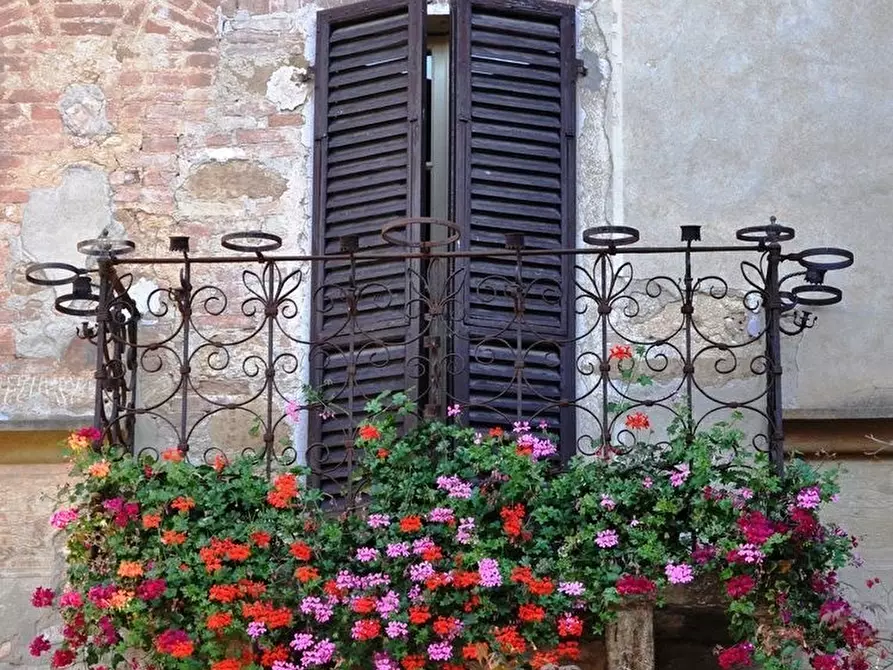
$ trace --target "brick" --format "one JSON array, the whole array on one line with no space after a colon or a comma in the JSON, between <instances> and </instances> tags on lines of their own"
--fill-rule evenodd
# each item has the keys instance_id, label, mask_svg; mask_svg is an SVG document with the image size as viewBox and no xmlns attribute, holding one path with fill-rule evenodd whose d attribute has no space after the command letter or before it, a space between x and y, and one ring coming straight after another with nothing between
<instances>
[{"instance_id":1,"label":"brick","mask_svg":"<svg viewBox=\"0 0 893 670\"><path fill-rule=\"evenodd\" d=\"M89 35L109 36L113 34L116 26L115 23L108 23L97 21L80 21L76 22L60 22L59 26L63 34L84 36Z\"/></svg>"},{"instance_id":2,"label":"brick","mask_svg":"<svg viewBox=\"0 0 893 670\"><path fill-rule=\"evenodd\" d=\"M193 30L200 33L211 34L215 34L216 26L201 22L185 15L175 10L170 9L168 14L169 18L173 21L185 27L191 28Z\"/></svg>"},{"instance_id":3,"label":"brick","mask_svg":"<svg viewBox=\"0 0 893 670\"><path fill-rule=\"evenodd\" d=\"M55 103L58 97L58 93L53 92L41 91L34 89L20 89L11 91L6 97L6 102L17 103L30 103L34 102L43 103Z\"/></svg>"},{"instance_id":4,"label":"brick","mask_svg":"<svg viewBox=\"0 0 893 670\"><path fill-rule=\"evenodd\" d=\"M194 3L194 0L167 0L168 4L169 4L183 11L189 11L192 7Z\"/></svg>"},{"instance_id":5,"label":"brick","mask_svg":"<svg viewBox=\"0 0 893 670\"><path fill-rule=\"evenodd\" d=\"M187 57L185 62L186 66L207 69L214 68L217 64L220 58L216 55L212 54L194 53Z\"/></svg>"},{"instance_id":6,"label":"brick","mask_svg":"<svg viewBox=\"0 0 893 670\"><path fill-rule=\"evenodd\" d=\"M25 162L24 158L20 156L6 155L0 155L0 168L14 168L23 166Z\"/></svg>"},{"instance_id":7,"label":"brick","mask_svg":"<svg viewBox=\"0 0 893 670\"><path fill-rule=\"evenodd\" d=\"M26 24L22 23L18 23L2 27L0 27L0 37L8 37L16 35L30 34L34 31Z\"/></svg>"},{"instance_id":8,"label":"brick","mask_svg":"<svg viewBox=\"0 0 893 670\"><path fill-rule=\"evenodd\" d=\"M186 51L195 52L206 52L217 48L218 44L217 40L212 38L198 38L185 43L182 48Z\"/></svg>"},{"instance_id":9,"label":"brick","mask_svg":"<svg viewBox=\"0 0 893 670\"><path fill-rule=\"evenodd\" d=\"M0 11L0 26L7 26L28 17L28 11L23 7L19 6L14 8Z\"/></svg>"},{"instance_id":10,"label":"brick","mask_svg":"<svg viewBox=\"0 0 893 670\"><path fill-rule=\"evenodd\" d=\"M270 10L269 0L236 0L236 10L246 10L251 13L258 14L268 14Z\"/></svg>"},{"instance_id":11,"label":"brick","mask_svg":"<svg viewBox=\"0 0 893 670\"><path fill-rule=\"evenodd\" d=\"M298 113L285 113L283 114L277 114L269 117L268 122L268 127L295 126L303 125L304 121L303 115Z\"/></svg>"},{"instance_id":12,"label":"brick","mask_svg":"<svg viewBox=\"0 0 893 670\"><path fill-rule=\"evenodd\" d=\"M133 86L135 87L141 85L143 81L143 77L140 72L124 72L119 75L118 80L118 84L122 86Z\"/></svg>"},{"instance_id":13,"label":"brick","mask_svg":"<svg viewBox=\"0 0 893 670\"><path fill-rule=\"evenodd\" d=\"M0 120L10 120L25 117L25 109L18 104L14 104L0 103Z\"/></svg>"},{"instance_id":14,"label":"brick","mask_svg":"<svg viewBox=\"0 0 893 670\"><path fill-rule=\"evenodd\" d=\"M31 108L31 120L57 120L60 118L60 114L57 108L53 106L39 105L34 104Z\"/></svg>"},{"instance_id":15,"label":"brick","mask_svg":"<svg viewBox=\"0 0 893 670\"><path fill-rule=\"evenodd\" d=\"M152 153L172 153L177 151L178 145L177 137L167 137L152 137L144 138L141 147L141 151Z\"/></svg>"},{"instance_id":16,"label":"brick","mask_svg":"<svg viewBox=\"0 0 893 670\"><path fill-rule=\"evenodd\" d=\"M231 141L231 136L228 134L213 134L205 137L204 140L204 145L207 147L222 147L230 145Z\"/></svg>"},{"instance_id":17,"label":"brick","mask_svg":"<svg viewBox=\"0 0 893 670\"><path fill-rule=\"evenodd\" d=\"M144 25L144 30L146 33L161 34L170 34L170 27L160 24L152 20L147 20Z\"/></svg>"},{"instance_id":18,"label":"brick","mask_svg":"<svg viewBox=\"0 0 893 670\"><path fill-rule=\"evenodd\" d=\"M237 143L255 144L270 143L285 141L285 137L282 135L282 131L274 129L258 129L254 130L237 130L235 133L235 139Z\"/></svg>"},{"instance_id":19,"label":"brick","mask_svg":"<svg viewBox=\"0 0 893 670\"><path fill-rule=\"evenodd\" d=\"M0 193L0 203L24 203L28 201L29 197L29 193L24 190L2 190Z\"/></svg>"},{"instance_id":20,"label":"brick","mask_svg":"<svg viewBox=\"0 0 893 670\"><path fill-rule=\"evenodd\" d=\"M123 8L119 5L109 3L95 4L66 3L62 4L56 3L53 9L54 15L59 18L77 18L81 17L98 18L121 18L124 14Z\"/></svg>"},{"instance_id":21,"label":"brick","mask_svg":"<svg viewBox=\"0 0 893 670\"><path fill-rule=\"evenodd\" d=\"M187 75L185 81L187 87L206 87L211 85L213 81L213 77L212 74L204 72L195 72Z\"/></svg>"}]
</instances>

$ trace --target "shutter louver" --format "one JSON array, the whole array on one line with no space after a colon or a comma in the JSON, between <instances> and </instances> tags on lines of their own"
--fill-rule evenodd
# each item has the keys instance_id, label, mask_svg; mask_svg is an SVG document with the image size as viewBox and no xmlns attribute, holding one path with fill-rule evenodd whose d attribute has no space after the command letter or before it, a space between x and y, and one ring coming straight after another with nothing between
<instances>
[{"instance_id":1,"label":"shutter louver","mask_svg":"<svg viewBox=\"0 0 893 670\"><path fill-rule=\"evenodd\" d=\"M524 250L542 249L544 253L522 257L520 267L514 255L500 258L474 257L463 263L464 298L455 349L467 365L454 381L453 397L468 408L472 425L503 425L519 419L546 420L560 435L564 453L574 452L574 414L566 401L573 399L573 302L571 258L548 251L573 246L575 235L575 154L574 149L576 72L574 6L528 0L498 2L491 0L457 0L453 7L454 163L454 214L467 249L474 251L506 251L506 235L521 234ZM512 292L511 285L523 286L520 296Z\"/></svg>"},{"instance_id":2,"label":"shutter louver","mask_svg":"<svg viewBox=\"0 0 893 670\"><path fill-rule=\"evenodd\" d=\"M397 218L420 216L422 197L422 115L424 107L425 3L421 0L361 3L318 13L315 103L314 222L314 254L339 254L344 238L356 238L359 251L383 249L382 225ZM410 312L413 274L406 260L347 261L342 259L317 263L313 269L311 333L311 384L328 402L344 410L325 421L312 413L308 457L315 484L331 495L352 494L344 489L356 459L353 449L353 433L366 402L385 390L399 391L419 385L406 361L418 354L418 321Z\"/></svg>"}]
</instances>

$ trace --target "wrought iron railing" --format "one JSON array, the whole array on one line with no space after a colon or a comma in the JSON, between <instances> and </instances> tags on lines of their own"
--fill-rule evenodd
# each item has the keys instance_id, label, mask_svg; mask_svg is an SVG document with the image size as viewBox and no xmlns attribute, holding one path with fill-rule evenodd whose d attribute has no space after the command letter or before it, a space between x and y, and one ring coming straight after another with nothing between
<instances>
[{"instance_id":1,"label":"wrought iron railing","mask_svg":"<svg viewBox=\"0 0 893 670\"><path fill-rule=\"evenodd\" d=\"M28 267L27 280L65 292L54 300L58 312L83 319L78 334L96 344L95 423L110 441L140 452L174 446L210 461L233 438L235 425L253 424L256 444L227 445L257 451L270 472L280 464L307 462L321 485L331 489L346 482L355 459L354 434L365 400L383 390L409 386L424 415L436 416L459 404L458 420L481 426L541 420L562 437L562 455L620 449L636 441L635 421L627 427L629 415L646 411L655 428L680 419L689 431L738 411L755 418L752 445L767 452L779 472L783 466L781 340L813 326L816 317L808 309L841 301L842 291L825 283L826 272L852 265L853 253L839 248L820 248L790 253L782 248L795 232L772 219L770 224L738 230L736 245L701 246L698 226L684 226L679 246L649 247L638 244L639 233L630 227L598 227L583 232L584 247L571 249L529 249L519 235L508 235L504 247L469 251L451 223L417 218L387 225L376 249L360 250L358 238L345 238L336 252L319 255L283 254L278 236L257 232L224 235L225 255L191 256L188 237L171 237L170 256L137 257L130 241L99 239L78 244L92 267L42 262ZM401 280L383 279L375 272L385 262L405 265ZM566 259L561 275L549 274L556 258ZM401 239L410 239L429 239L409 247ZM657 268L639 278L638 267Z\"/></svg>"}]
</instances>

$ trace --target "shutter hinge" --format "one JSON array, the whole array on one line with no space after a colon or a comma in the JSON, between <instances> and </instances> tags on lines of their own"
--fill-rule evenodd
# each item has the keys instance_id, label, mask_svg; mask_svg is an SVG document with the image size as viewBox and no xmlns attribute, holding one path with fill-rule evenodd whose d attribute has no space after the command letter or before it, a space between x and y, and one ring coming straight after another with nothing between
<instances>
[{"instance_id":1,"label":"shutter hinge","mask_svg":"<svg viewBox=\"0 0 893 670\"><path fill-rule=\"evenodd\" d=\"M588 69L584 63L583 59L577 59L576 62L577 75L580 77L585 77L588 73Z\"/></svg>"}]
</instances>

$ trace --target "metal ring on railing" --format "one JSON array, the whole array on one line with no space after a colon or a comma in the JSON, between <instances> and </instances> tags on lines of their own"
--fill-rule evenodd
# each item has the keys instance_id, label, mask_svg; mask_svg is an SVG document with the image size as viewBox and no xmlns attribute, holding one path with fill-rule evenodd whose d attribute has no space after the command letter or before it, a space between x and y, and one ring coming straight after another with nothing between
<instances>
[{"instance_id":1,"label":"metal ring on railing","mask_svg":"<svg viewBox=\"0 0 893 670\"><path fill-rule=\"evenodd\" d=\"M223 247L235 251L248 253L265 252L278 250L282 245L282 238L274 234L261 231L247 231L243 232L228 233L222 236L220 242Z\"/></svg>"},{"instance_id":2,"label":"metal ring on railing","mask_svg":"<svg viewBox=\"0 0 893 670\"><path fill-rule=\"evenodd\" d=\"M77 250L86 255L98 257L112 257L127 254L135 250L135 244L132 240L123 239L97 238L96 239L84 240L77 243Z\"/></svg>"},{"instance_id":3,"label":"metal ring on railing","mask_svg":"<svg viewBox=\"0 0 893 670\"><path fill-rule=\"evenodd\" d=\"M99 300L97 295L93 294L86 297L78 295L74 293L70 293L57 297L54 302L55 309L59 312L70 316L87 317L92 317L96 316ZM90 308L83 308L70 306L75 303L92 303L94 306ZM92 285L91 288L98 289L97 285Z\"/></svg>"},{"instance_id":4,"label":"metal ring on railing","mask_svg":"<svg viewBox=\"0 0 893 670\"><path fill-rule=\"evenodd\" d=\"M429 217L409 217L390 221L381 228L381 236L383 240L392 245L413 248L427 249L448 246L460 239L461 232L457 223L448 220ZM411 225L440 226L451 232L444 240L426 240L412 241L392 235L396 231L405 230Z\"/></svg>"},{"instance_id":5,"label":"metal ring on railing","mask_svg":"<svg viewBox=\"0 0 893 670\"><path fill-rule=\"evenodd\" d=\"M640 235L637 229L627 226L599 226L585 229L582 235L584 242L592 246L603 248L608 248L633 244L640 240Z\"/></svg>"},{"instance_id":6,"label":"metal ring on railing","mask_svg":"<svg viewBox=\"0 0 893 670\"><path fill-rule=\"evenodd\" d=\"M842 300L842 290L833 286L821 285L810 285L806 284L792 288L791 292L795 297L798 305L821 306L832 305L838 303ZM819 294L814 297L810 297L810 294ZM820 297L822 293L826 297Z\"/></svg>"},{"instance_id":7,"label":"metal ring on railing","mask_svg":"<svg viewBox=\"0 0 893 670\"><path fill-rule=\"evenodd\" d=\"M820 247L804 250L791 256L791 260L796 260L799 264L808 269L828 271L846 268L852 265L854 261L854 256L853 252L842 248ZM840 259L829 261L813 260L812 257L823 257L821 256L836 257Z\"/></svg>"},{"instance_id":8,"label":"metal ring on railing","mask_svg":"<svg viewBox=\"0 0 893 670\"><path fill-rule=\"evenodd\" d=\"M72 283L75 278L86 273L86 270L66 263L56 262L49 262L45 263L34 263L27 266L25 270L25 278L28 283L40 286L59 286ZM60 279L39 278L36 273L47 271L48 270L58 270L70 273L70 275Z\"/></svg>"},{"instance_id":9,"label":"metal ring on railing","mask_svg":"<svg viewBox=\"0 0 893 670\"><path fill-rule=\"evenodd\" d=\"M736 238L741 241L762 243L767 242L786 242L794 239L795 235L795 231L793 228L779 225L780 224L772 223L768 225L744 227L736 231Z\"/></svg>"}]
</instances>

